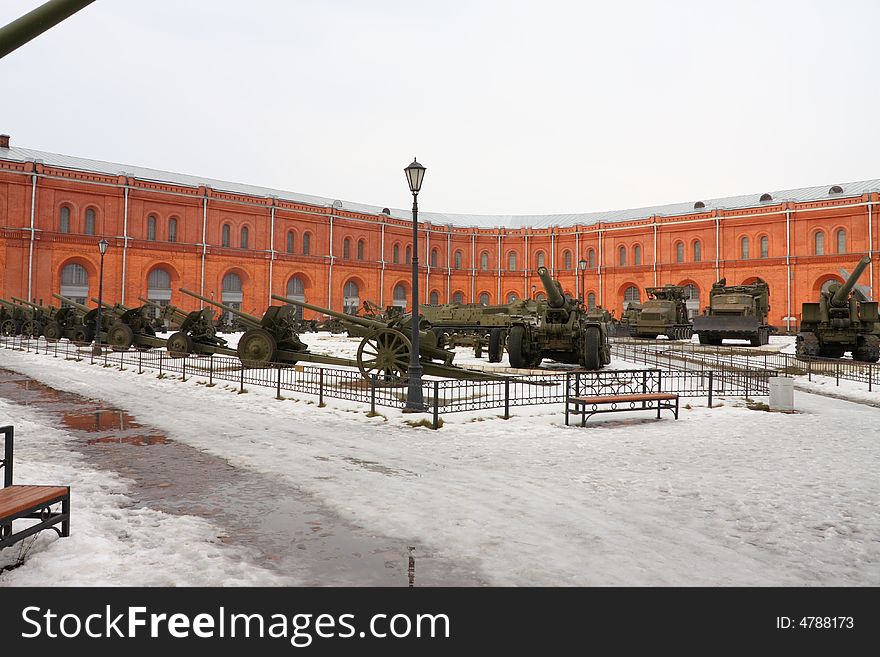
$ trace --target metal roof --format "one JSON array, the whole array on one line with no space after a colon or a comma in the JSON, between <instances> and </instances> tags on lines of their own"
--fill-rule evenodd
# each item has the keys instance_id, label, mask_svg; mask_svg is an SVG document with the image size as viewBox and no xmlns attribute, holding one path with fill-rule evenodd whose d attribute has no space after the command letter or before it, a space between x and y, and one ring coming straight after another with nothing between
<instances>
[{"instance_id":1,"label":"metal roof","mask_svg":"<svg viewBox=\"0 0 880 657\"><path fill-rule=\"evenodd\" d=\"M799 202L858 196L866 192L880 191L880 179L844 183L829 183L825 185L701 200L705 207L695 210L695 201L612 211L545 215L498 215L454 214L420 211L420 220L437 225L449 225L458 227L499 228L547 228L644 219L653 216L676 216L721 209L759 207L764 204L788 201ZM213 189L258 197L269 197L323 207L337 206L349 211L377 215L382 213L382 207L245 184L218 180L196 176L28 149L15 147L7 149L0 147L0 160L21 162L39 161L48 166L113 175L125 175L140 179L192 187L207 186ZM411 218L411 210L390 208L390 216L406 220ZM842 193L829 194L831 187L838 184L843 188ZM761 202L760 197L768 192L773 200Z\"/></svg>"}]
</instances>

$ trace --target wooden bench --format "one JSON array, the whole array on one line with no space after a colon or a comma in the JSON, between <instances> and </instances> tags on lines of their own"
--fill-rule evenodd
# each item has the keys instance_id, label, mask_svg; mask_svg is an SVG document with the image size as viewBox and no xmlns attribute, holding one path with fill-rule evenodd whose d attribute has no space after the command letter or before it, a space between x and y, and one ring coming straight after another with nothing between
<instances>
[{"instance_id":1,"label":"wooden bench","mask_svg":"<svg viewBox=\"0 0 880 657\"><path fill-rule=\"evenodd\" d=\"M13 426L0 427L0 432L4 437L4 457L0 463L0 467L4 468L4 486L0 491L0 550L45 529L52 529L62 537L69 537L70 525L70 490L69 486L25 485L13 485L13 469L14 437ZM13 531L13 522L22 519L37 520L18 531ZM61 511L53 511L52 506L61 503ZM60 530L56 525L61 524Z\"/></svg>"},{"instance_id":2,"label":"wooden bench","mask_svg":"<svg viewBox=\"0 0 880 657\"><path fill-rule=\"evenodd\" d=\"M595 414L603 413L647 410L656 411L658 420L663 409L671 410L677 420L679 413L679 394L670 392L662 392L662 371L655 370L618 370L594 372L574 372L566 375L566 393L565 424L569 426L569 416L573 413L581 416L581 427L585 426L587 420Z\"/></svg>"},{"instance_id":3,"label":"wooden bench","mask_svg":"<svg viewBox=\"0 0 880 657\"><path fill-rule=\"evenodd\" d=\"M675 393L646 393L639 394L606 395L579 397L568 397L568 404L574 405L574 413L581 413L581 427L585 426L586 422L592 415L602 413L643 410L656 410L658 420L662 409L672 410L676 419L678 419L679 409L679 395ZM567 404L566 415L566 425L570 424L568 420L570 412ZM599 408L603 405L610 405L610 408Z\"/></svg>"}]
</instances>

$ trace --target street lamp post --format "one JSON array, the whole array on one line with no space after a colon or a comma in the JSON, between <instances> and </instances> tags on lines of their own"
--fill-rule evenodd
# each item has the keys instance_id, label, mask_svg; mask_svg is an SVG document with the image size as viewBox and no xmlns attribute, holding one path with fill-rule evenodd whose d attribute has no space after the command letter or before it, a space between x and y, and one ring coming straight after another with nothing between
<instances>
[{"instance_id":1,"label":"street lamp post","mask_svg":"<svg viewBox=\"0 0 880 657\"><path fill-rule=\"evenodd\" d=\"M581 259L578 264L580 272L581 283L580 296L581 303L584 304L586 303L585 296L585 271L587 267L588 263L585 259Z\"/></svg>"},{"instance_id":2,"label":"street lamp post","mask_svg":"<svg viewBox=\"0 0 880 657\"><path fill-rule=\"evenodd\" d=\"M405 168L405 172L410 190L413 196L412 219L413 232L412 277L411 354L408 372L408 386L405 412L420 412L425 410L421 379L422 373L419 350L419 327L420 313L418 279L418 213L417 196L421 187L426 168L417 162L415 158L413 162Z\"/></svg>"},{"instance_id":3,"label":"street lamp post","mask_svg":"<svg viewBox=\"0 0 880 657\"><path fill-rule=\"evenodd\" d=\"M100 262L99 279L98 304L98 311L96 317L95 343L93 349L93 354L101 354L101 348L102 311L103 306L102 302L103 282L104 256L109 245L108 241L102 238L98 243L98 246L101 258Z\"/></svg>"}]
</instances>

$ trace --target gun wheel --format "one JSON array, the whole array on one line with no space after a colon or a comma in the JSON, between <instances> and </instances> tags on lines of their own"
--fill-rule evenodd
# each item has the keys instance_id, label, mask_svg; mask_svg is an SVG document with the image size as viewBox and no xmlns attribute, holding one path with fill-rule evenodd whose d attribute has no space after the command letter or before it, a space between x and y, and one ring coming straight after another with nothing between
<instances>
[{"instance_id":1,"label":"gun wheel","mask_svg":"<svg viewBox=\"0 0 880 657\"><path fill-rule=\"evenodd\" d=\"M260 328L256 328L246 331L239 341L237 348L237 354L240 360L244 363L263 364L272 362L275 360L277 345L275 338L267 330Z\"/></svg>"},{"instance_id":2,"label":"gun wheel","mask_svg":"<svg viewBox=\"0 0 880 657\"><path fill-rule=\"evenodd\" d=\"M379 381L396 383L402 381L406 378L408 370L411 350L411 341L402 333L392 329L383 328L375 331L363 339L358 348L357 355L357 363L363 377L369 379L375 374Z\"/></svg>"},{"instance_id":3,"label":"gun wheel","mask_svg":"<svg viewBox=\"0 0 880 657\"><path fill-rule=\"evenodd\" d=\"M18 328L15 322L11 320L5 320L0 326L0 332L4 336L10 337L18 334Z\"/></svg>"},{"instance_id":4,"label":"gun wheel","mask_svg":"<svg viewBox=\"0 0 880 657\"><path fill-rule=\"evenodd\" d=\"M44 326L44 335L47 341L51 342L55 342L59 340L63 337L63 330L60 324L56 321L51 321Z\"/></svg>"},{"instance_id":5,"label":"gun wheel","mask_svg":"<svg viewBox=\"0 0 880 657\"><path fill-rule=\"evenodd\" d=\"M120 322L113 325L109 330L107 334L107 342L114 351L127 351L132 345L134 338L134 333L132 329L129 325Z\"/></svg>"},{"instance_id":6,"label":"gun wheel","mask_svg":"<svg viewBox=\"0 0 880 657\"><path fill-rule=\"evenodd\" d=\"M183 332L176 332L168 338L166 345L166 349L170 357L175 358L185 357L193 352L193 342L191 337L187 334Z\"/></svg>"},{"instance_id":7,"label":"gun wheel","mask_svg":"<svg viewBox=\"0 0 880 657\"><path fill-rule=\"evenodd\" d=\"M40 337L42 330L40 323L36 320L26 320L22 326L22 336L29 338L36 338Z\"/></svg>"}]
</instances>

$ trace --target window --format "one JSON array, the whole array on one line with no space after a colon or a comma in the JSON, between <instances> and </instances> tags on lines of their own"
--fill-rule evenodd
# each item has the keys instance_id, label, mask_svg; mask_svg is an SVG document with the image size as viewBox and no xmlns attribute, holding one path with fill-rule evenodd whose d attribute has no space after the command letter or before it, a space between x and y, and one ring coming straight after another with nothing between
<instances>
[{"instance_id":1,"label":"window","mask_svg":"<svg viewBox=\"0 0 880 657\"><path fill-rule=\"evenodd\" d=\"M677 263L684 263L684 243L680 241L676 243L675 248L676 253L675 257Z\"/></svg>"},{"instance_id":2,"label":"window","mask_svg":"<svg viewBox=\"0 0 880 657\"><path fill-rule=\"evenodd\" d=\"M363 261L365 257L364 252L365 254L365 240L362 239L357 242L357 260Z\"/></svg>"},{"instance_id":3,"label":"window","mask_svg":"<svg viewBox=\"0 0 880 657\"><path fill-rule=\"evenodd\" d=\"M224 224L222 228L222 236L221 245L224 247L230 247L231 239L231 228L229 224Z\"/></svg>"},{"instance_id":4,"label":"window","mask_svg":"<svg viewBox=\"0 0 880 657\"><path fill-rule=\"evenodd\" d=\"M303 255L310 255L310 246L311 236L309 232L305 232L303 236L303 242L302 249Z\"/></svg>"},{"instance_id":5,"label":"window","mask_svg":"<svg viewBox=\"0 0 880 657\"><path fill-rule=\"evenodd\" d=\"M432 305L439 305L439 293L435 290L430 293L430 299L429 303Z\"/></svg>"},{"instance_id":6,"label":"window","mask_svg":"<svg viewBox=\"0 0 880 657\"><path fill-rule=\"evenodd\" d=\"M288 254L293 254L295 250L295 234L293 230L287 232L287 247L286 249Z\"/></svg>"},{"instance_id":7,"label":"window","mask_svg":"<svg viewBox=\"0 0 880 657\"><path fill-rule=\"evenodd\" d=\"M572 252L568 250L563 252L564 270L572 270Z\"/></svg>"},{"instance_id":8,"label":"window","mask_svg":"<svg viewBox=\"0 0 880 657\"><path fill-rule=\"evenodd\" d=\"M517 267L516 258L516 253L512 251L508 253L508 271L516 271L516 265Z\"/></svg>"},{"instance_id":9,"label":"window","mask_svg":"<svg viewBox=\"0 0 880 657\"><path fill-rule=\"evenodd\" d=\"M545 267L545 255L543 251L539 251L536 255L537 268Z\"/></svg>"},{"instance_id":10,"label":"window","mask_svg":"<svg viewBox=\"0 0 880 657\"><path fill-rule=\"evenodd\" d=\"M432 249L430 259L430 266L434 268L438 267L438 250L436 249Z\"/></svg>"},{"instance_id":11,"label":"window","mask_svg":"<svg viewBox=\"0 0 880 657\"><path fill-rule=\"evenodd\" d=\"M486 250L481 253L480 261L481 271L488 271L489 267L489 254Z\"/></svg>"},{"instance_id":12,"label":"window","mask_svg":"<svg viewBox=\"0 0 880 657\"><path fill-rule=\"evenodd\" d=\"M596 262L595 251L591 248L588 252L588 269L596 269Z\"/></svg>"},{"instance_id":13,"label":"window","mask_svg":"<svg viewBox=\"0 0 880 657\"><path fill-rule=\"evenodd\" d=\"M628 286L624 292L624 305L631 301L640 301L640 293L638 288L634 286Z\"/></svg>"},{"instance_id":14,"label":"window","mask_svg":"<svg viewBox=\"0 0 880 657\"><path fill-rule=\"evenodd\" d=\"M95 235L95 219L96 217L94 209L90 208L86 210L85 235Z\"/></svg>"},{"instance_id":15,"label":"window","mask_svg":"<svg viewBox=\"0 0 880 657\"><path fill-rule=\"evenodd\" d=\"M596 308L596 297L595 293L591 292L587 296L587 306L590 311Z\"/></svg>"},{"instance_id":16,"label":"window","mask_svg":"<svg viewBox=\"0 0 880 657\"><path fill-rule=\"evenodd\" d=\"M759 243L760 245L760 258L769 258L769 238L766 236L762 236Z\"/></svg>"},{"instance_id":17,"label":"window","mask_svg":"<svg viewBox=\"0 0 880 657\"><path fill-rule=\"evenodd\" d=\"M242 228L240 234L240 249L248 249L249 243L248 245L249 239L249 230L246 226Z\"/></svg>"},{"instance_id":18,"label":"window","mask_svg":"<svg viewBox=\"0 0 880 657\"><path fill-rule=\"evenodd\" d=\"M405 308L407 304L407 298L406 291L402 283L398 283L393 289L393 305L397 307Z\"/></svg>"},{"instance_id":19,"label":"window","mask_svg":"<svg viewBox=\"0 0 880 657\"><path fill-rule=\"evenodd\" d=\"M86 303L88 296L88 273L82 265L74 264L67 264L61 271L61 295L72 299L81 303Z\"/></svg>"},{"instance_id":20,"label":"window","mask_svg":"<svg viewBox=\"0 0 880 657\"><path fill-rule=\"evenodd\" d=\"M695 284L689 284L684 287L685 304L688 314L688 318L692 320L694 316L698 315L700 310L699 290Z\"/></svg>"},{"instance_id":21,"label":"window","mask_svg":"<svg viewBox=\"0 0 880 657\"><path fill-rule=\"evenodd\" d=\"M463 293L459 291L458 291L453 294L453 303L460 304L464 303L463 302Z\"/></svg>"},{"instance_id":22,"label":"window","mask_svg":"<svg viewBox=\"0 0 880 657\"><path fill-rule=\"evenodd\" d=\"M302 280L298 277L294 276L288 282L286 289L286 296L291 299L303 302L305 301L304 284ZM294 314L297 320L300 321L303 319L303 307L295 306Z\"/></svg>"},{"instance_id":23,"label":"window","mask_svg":"<svg viewBox=\"0 0 880 657\"><path fill-rule=\"evenodd\" d=\"M641 249L640 245L635 245L633 248L633 265L641 265Z\"/></svg>"},{"instance_id":24,"label":"window","mask_svg":"<svg viewBox=\"0 0 880 657\"><path fill-rule=\"evenodd\" d=\"M626 248L622 245L619 249L619 266L626 266L627 262L627 257Z\"/></svg>"},{"instance_id":25,"label":"window","mask_svg":"<svg viewBox=\"0 0 880 657\"><path fill-rule=\"evenodd\" d=\"M694 262L701 262L701 242L698 240L696 240L693 245L693 258Z\"/></svg>"},{"instance_id":26,"label":"window","mask_svg":"<svg viewBox=\"0 0 880 657\"><path fill-rule=\"evenodd\" d=\"M60 220L59 229L61 233L70 233L70 208L66 206L62 206L60 209Z\"/></svg>"},{"instance_id":27,"label":"window","mask_svg":"<svg viewBox=\"0 0 880 657\"><path fill-rule=\"evenodd\" d=\"M149 300L160 302L168 302L171 298L171 277L169 272L161 267L158 267L149 272L148 279L148 291L147 296Z\"/></svg>"},{"instance_id":28,"label":"window","mask_svg":"<svg viewBox=\"0 0 880 657\"><path fill-rule=\"evenodd\" d=\"M359 286L353 281L348 281L344 287L344 306L343 311L348 314L353 314L357 312L360 306L359 293Z\"/></svg>"},{"instance_id":29,"label":"window","mask_svg":"<svg viewBox=\"0 0 880 657\"><path fill-rule=\"evenodd\" d=\"M839 229L836 234L837 240L837 254L844 254L847 252L846 237L846 233L844 229Z\"/></svg>"},{"instance_id":30,"label":"window","mask_svg":"<svg viewBox=\"0 0 880 657\"><path fill-rule=\"evenodd\" d=\"M481 305L488 306L490 302L490 297L488 293L484 292L482 293L481 293L479 298L479 302Z\"/></svg>"},{"instance_id":31,"label":"window","mask_svg":"<svg viewBox=\"0 0 880 657\"><path fill-rule=\"evenodd\" d=\"M814 253L817 255L824 255L825 251L825 237L824 232L820 230L815 233L814 240Z\"/></svg>"},{"instance_id":32,"label":"window","mask_svg":"<svg viewBox=\"0 0 880 657\"><path fill-rule=\"evenodd\" d=\"M395 244L392 251L392 264L399 264L400 260L399 245Z\"/></svg>"},{"instance_id":33,"label":"window","mask_svg":"<svg viewBox=\"0 0 880 657\"><path fill-rule=\"evenodd\" d=\"M749 259L749 241L748 237L741 237L741 259L745 260Z\"/></svg>"},{"instance_id":34,"label":"window","mask_svg":"<svg viewBox=\"0 0 880 657\"><path fill-rule=\"evenodd\" d=\"M458 249L454 254L454 268L459 271L462 267L462 252Z\"/></svg>"},{"instance_id":35,"label":"window","mask_svg":"<svg viewBox=\"0 0 880 657\"><path fill-rule=\"evenodd\" d=\"M224 276L222 283L222 290L225 298L227 293L234 294L236 293L240 296L242 292L242 282L240 276L234 272L230 272Z\"/></svg>"},{"instance_id":36,"label":"window","mask_svg":"<svg viewBox=\"0 0 880 657\"><path fill-rule=\"evenodd\" d=\"M177 232L178 222L177 218L172 217L169 221L168 230L168 242L177 242Z\"/></svg>"},{"instance_id":37,"label":"window","mask_svg":"<svg viewBox=\"0 0 880 657\"><path fill-rule=\"evenodd\" d=\"M407 245L405 251L405 264L411 264L412 256L412 249L410 245Z\"/></svg>"},{"instance_id":38,"label":"window","mask_svg":"<svg viewBox=\"0 0 880 657\"><path fill-rule=\"evenodd\" d=\"M343 259L346 260L350 259L351 244L351 240L349 238L345 238L343 244Z\"/></svg>"},{"instance_id":39,"label":"window","mask_svg":"<svg viewBox=\"0 0 880 657\"><path fill-rule=\"evenodd\" d=\"M512 292L508 294L507 299L507 303L512 303L516 301L517 301L518 297L516 293Z\"/></svg>"},{"instance_id":40,"label":"window","mask_svg":"<svg viewBox=\"0 0 880 657\"><path fill-rule=\"evenodd\" d=\"M151 241L155 241L156 237L157 219L155 215L149 215L147 223L147 239Z\"/></svg>"}]
</instances>

